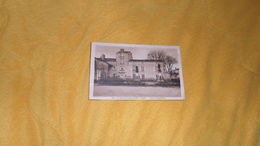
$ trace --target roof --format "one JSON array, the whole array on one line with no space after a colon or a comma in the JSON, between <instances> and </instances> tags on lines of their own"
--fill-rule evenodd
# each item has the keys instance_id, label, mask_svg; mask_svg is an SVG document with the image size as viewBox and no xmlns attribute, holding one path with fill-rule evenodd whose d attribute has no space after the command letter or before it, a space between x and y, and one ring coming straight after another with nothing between
<instances>
[{"instance_id":1,"label":"roof","mask_svg":"<svg viewBox=\"0 0 260 146\"><path fill-rule=\"evenodd\" d=\"M140 59L142 60L136 59L131 59L128 61L139 62L164 62L161 60L154 60L142 59L144 60Z\"/></svg>"},{"instance_id":2,"label":"roof","mask_svg":"<svg viewBox=\"0 0 260 146\"><path fill-rule=\"evenodd\" d=\"M105 61L116 61L116 58L105 58Z\"/></svg>"},{"instance_id":3,"label":"roof","mask_svg":"<svg viewBox=\"0 0 260 146\"><path fill-rule=\"evenodd\" d=\"M164 62L161 60L155 60L141 59L131 59L128 61L133 62ZM100 59L102 58L96 58L95 56L95 59L101 61L110 65L112 65L107 62L108 61L116 61L116 58L105 58L105 60Z\"/></svg>"},{"instance_id":4,"label":"roof","mask_svg":"<svg viewBox=\"0 0 260 146\"><path fill-rule=\"evenodd\" d=\"M95 57L96 60L101 61L109 65L113 66L113 65L108 63L108 62L105 61L107 60L102 60L101 58L97 58Z\"/></svg>"}]
</instances>

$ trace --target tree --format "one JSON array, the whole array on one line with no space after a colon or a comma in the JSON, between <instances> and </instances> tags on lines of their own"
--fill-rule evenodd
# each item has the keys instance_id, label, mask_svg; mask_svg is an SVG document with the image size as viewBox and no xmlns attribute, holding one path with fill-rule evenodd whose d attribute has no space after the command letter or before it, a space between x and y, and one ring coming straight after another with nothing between
<instances>
[{"instance_id":1,"label":"tree","mask_svg":"<svg viewBox=\"0 0 260 146\"><path fill-rule=\"evenodd\" d=\"M177 60L171 56L167 55L164 61L166 69L166 72L170 74L172 73L174 64L178 63L177 62Z\"/></svg>"},{"instance_id":2,"label":"tree","mask_svg":"<svg viewBox=\"0 0 260 146\"><path fill-rule=\"evenodd\" d=\"M150 51L149 54L151 58L149 59L154 60L162 60L163 62L164 58L165 60L166 54L164 51L160 51L154 50L152 51Z\"/></svg>"},{"instance_id":3,"label":"tree","mask_svg":"<svg viewBox=\"0 0 260 146\"><path fill-rule=\"evenodd\" d=\"M174 70L173 68L174 64L178 63L176 59L174 57L167 55L166 54L164 51L160 50L159 51L157 50L152 50L154 51L150 51L149 54L150 58L147 59L155 60L159 60L163 61L165 66L166 72L170 74L171 75L172 75L172 71Z\"/></svg>"}]
</instances>

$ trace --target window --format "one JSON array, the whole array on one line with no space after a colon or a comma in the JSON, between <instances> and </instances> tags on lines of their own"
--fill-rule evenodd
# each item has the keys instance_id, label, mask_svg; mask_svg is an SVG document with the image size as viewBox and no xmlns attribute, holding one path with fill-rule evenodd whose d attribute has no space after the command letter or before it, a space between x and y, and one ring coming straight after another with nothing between
<instances>
[{"instance_id":1,"label":"window","mask_svg":"<svg viewBox=\"0 0 260 146\"><path fill-rule=\"evenodd\" d=\"M133 78L137 77L135 76L137 75L133 74Z\"/></svg>"},{"instance_id":2,"label":"window","mask_svg":"<svg viewBox=\"0 0 260 146\"><path fill-rule=\"evenodd\" d=\"M155 65L155 71L161 72L161 65L159 63L156 67Z\"/></svg>"},{"instance_id":3,"label":"window","mask_svg":"<svg viewBox=\"0 0 260 146\"><path fill-rule=\"evenodd\" d=\"M139 70L138 66L134 67L137 68L135 70L137 74L139 71Z\"/></svg>"},{"instance_id":4,"label":"window","mask_svg":"<svg viewBox=\"0 0 260 146\"><path fill-rule=\"evenodd\" d=\"M142 79L145 79L145 76L146 75L142 74Z\"/></svg>"},{"instance_id":5,"label":"window","mask_svg":"<svg viewBox=\"0 0 260 146\"><path fill-rule=\"evenodd\" d=\"M158 64L158 72L161 72L161 66L162 65Z\"/></svg>"},{"instance_id":6,"label":"window","mask_svg":"<svg viewBox=\"0 0 260 146\"><path fill-rule=\"evenodd\" d=\"M141 66L141 71L144 71L144 66Z\"/></svg>"},{"instance_id":7,"label":"window","mask_svg":"<svg viewBox=\"0 0 260 146\"><path fill-rule=\"evenodd\" d=\"M121 66L122 65L124 64L124 60L122 58L120 61Z\"/></svg>"},{"instance_id":8,"label":"window","mask_svg":"<svg viewBox=\"0 0 260 146\"><path fill-rule=\"evenodd\" d=\"M132 66L132 71L136 71L136 67L134 66Z\"/></svg>"}]
</instances>

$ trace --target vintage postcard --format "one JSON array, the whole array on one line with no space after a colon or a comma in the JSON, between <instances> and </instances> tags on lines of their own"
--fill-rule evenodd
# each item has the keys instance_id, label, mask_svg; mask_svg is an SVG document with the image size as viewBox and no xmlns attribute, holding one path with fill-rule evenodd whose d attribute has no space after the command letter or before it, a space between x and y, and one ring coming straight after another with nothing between
<instances>
[{"instance_id":1,"label":"vintage postcard","mask_svg":"<svg viewBox=\"0 0 260 146\"><path fill-rule=\"evenodd\" d=\"M89 94L89 99L94 100L185 100L184 89L184 85L180 51L180 46L147 45L131 44L102 43L97 42L93 42L91 46L90 87Z\"/></svg>"}]
</instances>

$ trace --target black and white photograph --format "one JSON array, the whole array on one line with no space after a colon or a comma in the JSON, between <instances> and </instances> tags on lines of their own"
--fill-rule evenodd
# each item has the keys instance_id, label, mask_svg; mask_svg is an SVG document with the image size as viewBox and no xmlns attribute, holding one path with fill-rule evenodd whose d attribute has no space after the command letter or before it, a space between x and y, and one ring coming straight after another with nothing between
<instances>
[{"instance_id":1,"label":"black and white photograph","mask_svg":"<svg viewBox=\"0 0 260 146\"><path fill-rule=\"evenodd\" d=\"M180 46L152 45L126 44L109 43L93 42L91 46L90 84L89 99L92 100L185 100L184 89L184 84L182 70L180 50Z\"/></svg>"}]
</instances>

